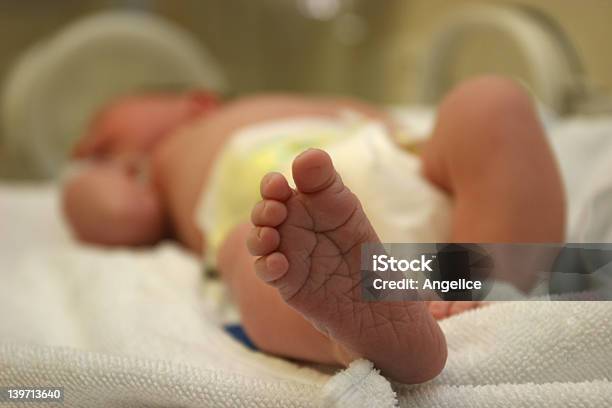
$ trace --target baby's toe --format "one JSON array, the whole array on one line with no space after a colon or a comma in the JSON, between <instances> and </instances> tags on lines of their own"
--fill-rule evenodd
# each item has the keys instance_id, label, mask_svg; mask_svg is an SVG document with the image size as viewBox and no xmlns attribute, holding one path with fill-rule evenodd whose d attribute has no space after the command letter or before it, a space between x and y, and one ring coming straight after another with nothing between
<instances>
[{"instance_id":1,"label":"baby's toe","mask_svg":"<svg viewBox=\"0 0 612 408\"><path fill-rule=\"evenodd\" d=\"M275 227L281 224L287 218L287 209L284 203L273 200L262 200L254 206L251 215L251 220L254 225L259 226L266 226Z\"/></svg>"},{"instance_id":2,"label":"baby's toe","mask_svg":"<svg viewBox=\"0 0 612 408\"><path fill-rule=\"evenodd\" d=\"M428 308L430 312L436 320L440 320L445 318L449 316L449 310L452 302L442 301L428 301Z\"/></svg>"},{"instance_id":3,"label":"baby's toe","mask_svg":"<svg viewBox=\"0 0 612 408\"><path fill-rule=\"evenodd\" d=\"M318 149L309 149L302 153L294 160L292 168L293 178L299 191L305 193L312 193L320 191L332 184L336 177L336 172L333 166L331 158L325 151Z\"/></svg>"},{"instance_id":4,"label":"baby's toe","mask_svg":"<svg viewBox=\"0 0 612 408\"><path fill-rule=\"evenodd\" d=\"M254 227L249 233L247 240L247 246L251 254L255 256L267 255L278 248L280 241L280 235L276 229L268 227Z\"/></svg>"},{"instance_id":5,"label":"baby's toe","mask_svg":"<svg viewBox=\"0 0 612 408\"><path fill-rule=\"evenodd\" d=\"M279 279L286 274L289 268L289 264L287 258L281 252L274 252L274 253L258 258L255 262L255 270L258 277L264 281L269 283Z\"/></svg>"},{"instance_id":6,"label":"baby's toe","mask_svg":"<svg viewBox=\"0 0 612 408\"><path fill-rule=\"evenodd\" d=\"M449 311L449 315L453 315L465 312L465 311L479 307L479 302L473 301L456 301L450 306Z\"/></svg>"},{"instance_id":7,"label":"baby's toe","mask_svg":"<svg viewBox=\"0 0 612 408\"><path fill-rule=\"evenodd\" d=\"M284 201L288 200L292 194L292 190L284 176L279 173L272 172L263 177L260 187L261 196L265 199Z\"/></svg>"}]
</instances>

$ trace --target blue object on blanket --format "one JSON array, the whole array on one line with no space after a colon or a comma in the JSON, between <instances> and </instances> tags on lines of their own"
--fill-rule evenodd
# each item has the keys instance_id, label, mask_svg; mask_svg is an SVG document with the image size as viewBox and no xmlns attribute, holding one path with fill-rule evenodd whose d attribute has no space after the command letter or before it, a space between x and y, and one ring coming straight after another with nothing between
<instances>
[{"instance_id":1,"label":"blue object on blanket","mask_svg":"<svg viewBox=\"0 0 612 408\"><path fill-rule=\"evenodd\" d=\"M250 349L256 351L257 349L253 342L250 339L240 324L230 324L223 327L232 337L240 342Z\"/></svg>"}]
</instances>

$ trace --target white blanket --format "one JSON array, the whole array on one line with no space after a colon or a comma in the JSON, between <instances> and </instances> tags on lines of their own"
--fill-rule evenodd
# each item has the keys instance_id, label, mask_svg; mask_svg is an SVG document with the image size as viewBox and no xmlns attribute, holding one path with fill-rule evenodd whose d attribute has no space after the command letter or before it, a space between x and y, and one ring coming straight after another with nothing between
<instances>
[{"instance_id":1,"label":"white blanket","mask_svg":"<svg viewBox=\"0 0 612 408\"><path fill-rule=\"evenodd\" d=\"M111 250L81 246L71 240L61 221L57 201L57 190L52 187L4 187L0 188L0 202L3 218L0 239L0 386L40 385L65 387L65 406L75 407L104 406L113 407L152 406L217 407L254 406L305 407L325 405L356 406L345 401L360 401L361 406L392 406L396 399L390 384L364 361L347 370L350 381L341 379L326 386L335 369L318 370L250 351L227 335L221 326L217 299L223 295L222 287L212 284L202 289L200 263L176 245L166 244L150 250Z\"/></svg>"},{"instance_id":2,"label":"white blanket","mask_svg":"<svg viewBox=\"0 0 612 408\"><path fill-rule=\"evenodd\" d=\"M448 364L442 375L427 385L409 386L391 385L363 360L337 375L249 351L226 335L219 325L219 311L214 300L222 291L218 288L201 289L199 263L174 245L164 245L152 250L106 250L79 246L69 240L59 221L52 188L0 190L4 225L0 248L0 386L29 385L64 386L67 406L216 406L220 407L243 406L393 406L398 399L402 406L429 407L548 406L603 407L612 399L612 303L574 303L516 302L499 304L442 321L450 349Z\"/></svg>"},{"instance_id":3,"label":"white blanket","mask_svg":"<svg viewBox=\"0 0 612 408\"><path fill-rule=\"evenodd\" d=\"M497 406L520 407L609 407L612 397L612 302L525 302L506 302L453 317L443 322L443 328L448 340L449 358L445 372L428 385L413 387L404 386L399 389L403 407L484 407Z\"/></svg>"}]
</instances>

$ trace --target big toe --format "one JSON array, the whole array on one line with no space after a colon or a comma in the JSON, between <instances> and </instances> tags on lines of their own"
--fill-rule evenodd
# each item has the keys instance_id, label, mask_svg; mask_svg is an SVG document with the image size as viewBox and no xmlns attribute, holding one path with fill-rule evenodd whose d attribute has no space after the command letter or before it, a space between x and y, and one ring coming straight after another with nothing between
<instances>
[{"instance_id":1,"label":"big toe","mask_svg":"<svg viewBox=\"0 0 612 408\"><path fill-rule=\"evenodd\" d=\"M318 149L308 149L297 157L293 162L292 171L294 181L298 190L304 193L313 193L324 189L334 182L336 175L330 156L325 151Z\"/></svg>"}]
</instances>

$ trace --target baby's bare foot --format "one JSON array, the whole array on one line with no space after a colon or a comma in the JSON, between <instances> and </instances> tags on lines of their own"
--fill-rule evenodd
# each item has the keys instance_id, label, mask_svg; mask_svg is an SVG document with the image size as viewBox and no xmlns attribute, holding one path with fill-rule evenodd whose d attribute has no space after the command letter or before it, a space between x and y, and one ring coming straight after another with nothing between
<instances>
[{"instance_id":1,"label":"baby's bare foot","mask_svg":"<svg viewBox=\"0 0 612 408\"><path fill-rule=\"evenodd\" d=\"M276 172L262 179L261 190L263 200L253 209L252 220L255 226L248 240L248 246L253 255L261 256L255 262L256 272L261 279L278 289L285 301L331 339L338 348L338 361L345 364L353 359L363 357L370 360L387 375L401 382L418 383L431 379L443 369L447 354L445 338L424 302L366 302L361 299L361 244L380 242L355 195L346 187L333 167L330 157L322 150L308 150L295 159L293 166L293 176L297 189L291 189L284 177Z\"/></svg>"}]
</instances>

